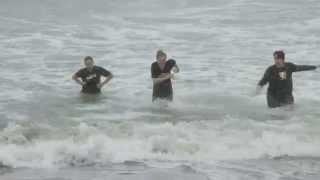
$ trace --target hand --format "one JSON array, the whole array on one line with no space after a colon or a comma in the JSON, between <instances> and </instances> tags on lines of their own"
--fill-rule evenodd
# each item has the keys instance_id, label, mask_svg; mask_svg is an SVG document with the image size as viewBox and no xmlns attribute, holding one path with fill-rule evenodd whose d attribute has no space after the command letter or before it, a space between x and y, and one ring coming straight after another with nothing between
<instances>
[{"instance_id":1,"label":"hand","mask_svg":"<svg viewBox=\"0 0 320 180\"><path fill-rule=\"evenodd\" d=\"M159 75L159 78L165 78L170 74L168 73L163 73Z\"/></svg>"},{"instance_id":2,"label":"hand","mask_svg":"<svg viewBox=\"0 0 320 180\"><path fill-rule=\"evenodd\" d=\"M170 79L174 78L174 74L170 73L164 73L160 75L161 78Z\"/></svg>"},{"instance_id":3,"label":"hand","mask_svg":"<svg viewBox=\"0 0 320 180\"><path fill-rule=\"evenodd\" d=\"M179 69L175 67L172 69L172 72L177 73L179 72Z\"/></svg>"},{"instance_id":4,"label":"hand","mask_svg":"<svg viewBox=\"0 0 320 180\"><path fill-rule=\"evenodd\" d=\"M259 95L260 94L262 90L262 86L258 85L256 88L256 90L255 95Z\"/></svg>"}]
</instances>

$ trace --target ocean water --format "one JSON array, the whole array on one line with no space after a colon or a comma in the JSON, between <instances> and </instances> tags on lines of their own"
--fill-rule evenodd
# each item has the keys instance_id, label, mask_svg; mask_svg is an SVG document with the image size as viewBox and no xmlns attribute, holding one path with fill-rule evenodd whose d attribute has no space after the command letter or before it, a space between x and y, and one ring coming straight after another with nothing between
<instances>
[{"instance_id":1,"label":"ocean water","mask_svg":"<svg viewBox=\"0 0 320 180\"><path fill-rule=\"evenodd\" d=\"M283 49L287 54L287 60L299 64L320 64L320 0L205 0L196 1L186 0L121 0L113 1L93 0L89 1L79 0L1 0L0 13L0 161L0 180L141 180L165 180L316 180L320 179L320 71L295 73L294 79L295 110L280 109L270 110L266 106L264 93L254 97L255 87L267 67L273 63L272 54L274 50ZM152 83L150 76L150 66L158 49L163 49L179 64L181 71L173 81L175 101L167 106L151 103ZM115 76L99 96L83 96L79 94L80 87L71 80L71 75L83 66L82 59L88 55L94 56L97 64L110 70Z\"/></svg>"}]
</instances>

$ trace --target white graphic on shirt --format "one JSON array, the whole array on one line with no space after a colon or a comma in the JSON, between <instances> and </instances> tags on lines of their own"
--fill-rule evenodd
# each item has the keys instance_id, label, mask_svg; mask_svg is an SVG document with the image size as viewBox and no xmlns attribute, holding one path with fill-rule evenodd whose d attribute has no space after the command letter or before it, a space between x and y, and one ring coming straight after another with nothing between
<instances>
[{"instance_id":1,"label":"white graphic on shirt","mask_svg":"<svg viewBox=\"0 0 320 180\"><path fill-rule=\"evenodd\" d=\"M97 77L97 75L96 74L92 74L87 77L86 78L87 81L91 80Z\"/></svg>"},{"instance_id":2,"label":"white graphic on shirt","mask_svg":"<svg viewBox=\"0 0 320 180\"><path fill-rule=\"evenodd\" d=\"M281 80L286 80L287 78L287 72L285 71L281 72L279 72L280 81Z\"/></svg>"}]
</instances>

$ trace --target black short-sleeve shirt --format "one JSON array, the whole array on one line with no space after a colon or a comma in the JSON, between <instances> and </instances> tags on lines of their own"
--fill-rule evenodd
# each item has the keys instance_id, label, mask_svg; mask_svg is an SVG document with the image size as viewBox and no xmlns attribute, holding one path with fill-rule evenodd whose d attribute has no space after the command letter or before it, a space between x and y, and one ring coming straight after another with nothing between
<instances>
[{"instance_id":1,"label":"black short-sleeve shirt","mask_svg":"<svg viewBox=\"0 0 320 180\"><path fill-rule=\"evenodd\" d=\"M173 93L171 79L168 79L158 84L154 84L153 89L153 100L155 100L157 98L162 98L170 100L172 100L172 95ZM176 61L172 59L171 59L166 62L166 63L163 70L160 69L158 62L156 62L152 63L151 68L151 74L152 78L157 78L163 73L170 73L172 69L176 64Z\"/></svg>"},{"instance_id":2,"label":"black short-sleeve shirt","mask_svg":"<svg viewBox=\"0 0 320 180\"><path fill-rule=\"evenodd\" d=\"M100 83L101 79L101 75L102 76L106 77L112 74L107 70L103 68L98 66L94 66L92 70L93 71L90 71L86 68L80 69L75 75L80 78L81 78L84 83L85 81L85 85L82 88L82 92L85 93L99 93L100 91L100 89L96 86Z\"/></svg>"},{"instance_id":3,"label":"black short-sleeve shirt","mask_svg":"<svg viewBox=\"0 0 320 180\"><path fill-rule=\"evenodd\" d=\"M259 85L262 86L268 83L269 83L268 92L269 94L278 95L292 95L293 84L292 80L292 76L293 72L312 70L313 70L317 68L316 66L302 65L298 65L288 62L282 67L276 67L276 65L271 65L273 66L268 67L262 79L260 80Z\"/></svg>"},{"instance_id":4,"label":"black short-sleeve shirt","mask_svg":"<svg viewBox=\"0 0 320 180\"><path fill-rule=\"evenodd\" d=\"M163 73L170 73L171 69L176 65L176 61L172 59L171 59L167 61L163 70L161 70L158 64L158 62L155 62L152 64L151 71L152 78L159 78L157 77Z\"/></svg>"}]
</instances>

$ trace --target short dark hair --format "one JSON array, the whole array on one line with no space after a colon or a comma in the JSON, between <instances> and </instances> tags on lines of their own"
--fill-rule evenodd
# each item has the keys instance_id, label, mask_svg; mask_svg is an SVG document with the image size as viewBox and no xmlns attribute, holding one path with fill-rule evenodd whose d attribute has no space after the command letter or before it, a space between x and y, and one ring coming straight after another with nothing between
<instances>
[{"instance_id":1,"label":"short dark hair","mask_svg":"<svg viewBox=\"0 0 320 180\"><path fill-rule=\"evenodd\" d=\"M277 50L279 51L275 51L273 54L273 55L275 58L279 58L284 60L285 58L285 53L281 50Z\"/></svg>"},{"instance_id":2,"label":"short dark hair","mask_svg":"<svg viewBox=\"0 0 320 180\"><path fill-rule=\"evenodd\" d=\"M88 61L89 60L93 61L93 58L91 56L87 56L84 58L84 62Z\"/></svg>"}]
</instances>

